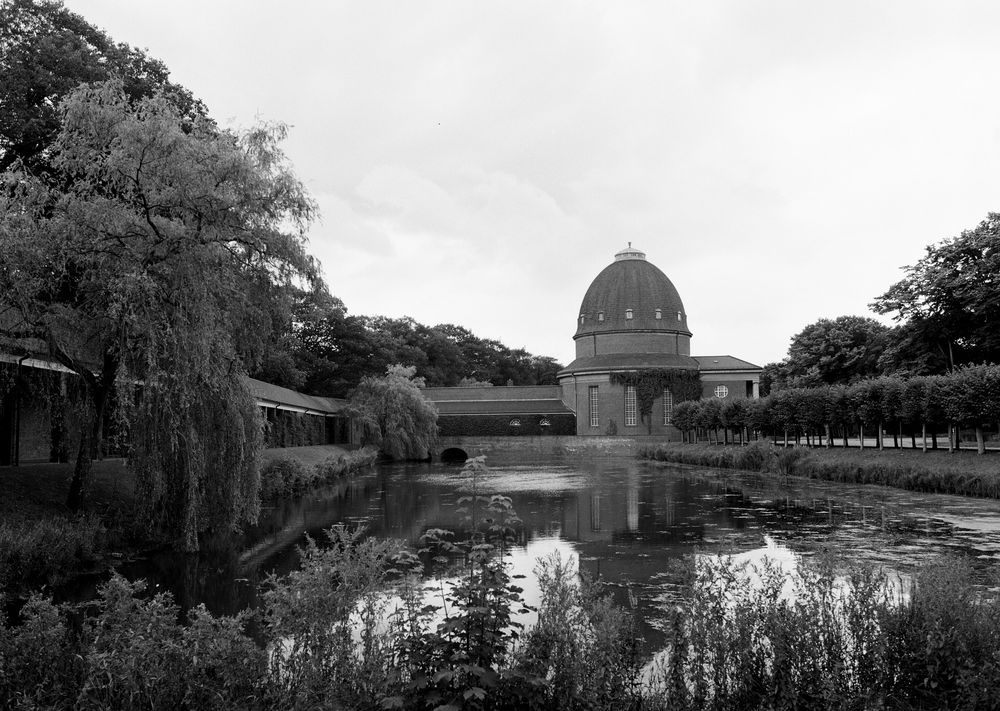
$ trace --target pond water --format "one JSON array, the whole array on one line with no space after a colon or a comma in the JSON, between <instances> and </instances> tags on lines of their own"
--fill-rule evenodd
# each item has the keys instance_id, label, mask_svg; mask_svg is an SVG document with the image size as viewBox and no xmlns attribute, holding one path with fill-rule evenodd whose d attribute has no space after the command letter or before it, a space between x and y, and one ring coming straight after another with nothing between
<instances>
[{"instance_id":1,"label":"pond water","mask_svg":"<svg viewBox=\"0 0 1000 711\"><path fill-rule=\"evenodd\" d=\"M672 559L697 552L721 552L755 560L764 556L792 562L830 551L852 560L869 561L904 574L944 551L970 556L976 565L988 570L1000 562L1000 501L920 494L873 486L853 486L791 478L785 481L757 475L643 462L628 457L519 459L508 457L487 461L490 471L475 482L478 494L507 494L525 524L510 559L516 572L530 573L539 557L554 551L578 558L580 567L612 584L618 603L637 607L647 648L656 649L665 602L673 593L667 571ZM170 590L183 608L203 602L212 612L231 614L259 603L260 585L271 572L280 574L296 568L305 534L323 540L322 531L336 523L363 524L374 536L398 538L414 546L428 527L461 531L466 525L458 500L472 492L472 482L456 465L412 464L387 466L263 510L259 526L225 546L196 556L158 554L120 567L127 578L146 578L154 588ZM86 600L100 580L79 580L68 596ZM530 604L538 593L529 582L525 595Z\"/></svg>"}]
</instances>

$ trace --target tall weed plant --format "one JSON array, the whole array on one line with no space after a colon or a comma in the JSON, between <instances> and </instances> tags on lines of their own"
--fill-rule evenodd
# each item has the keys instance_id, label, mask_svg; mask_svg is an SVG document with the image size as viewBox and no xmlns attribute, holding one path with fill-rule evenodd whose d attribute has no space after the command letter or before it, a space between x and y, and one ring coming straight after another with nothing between
<instances>
[{"instance_id":1,"label":"tall weed plant","mask_svg":"<svg viewBox=\"0 0 1000 711\"><path fill-rule=\"evenodd\" d=\"M92 513L75 517L55 516L46 517L34 522L0 522L0 588L12 589L25 587L29 588L59 582L67 571L76 571L95 563L106 531L99 517Z\"/></svg>"}]
</instances>

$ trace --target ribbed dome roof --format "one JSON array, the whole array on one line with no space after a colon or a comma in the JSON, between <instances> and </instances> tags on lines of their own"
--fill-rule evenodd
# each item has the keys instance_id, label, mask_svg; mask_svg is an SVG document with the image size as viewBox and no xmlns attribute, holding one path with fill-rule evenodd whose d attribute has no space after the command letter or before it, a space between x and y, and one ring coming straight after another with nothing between
<instances>
[{"instance_id":1,"label":"ribbed dome roof","mask_svg":"<svg viewBox=\"0 0 1000 711\"><path fill-rule=\"evenodd\" d=\"M690 335L687 325L687 315L677 290L669 279L661 270L645 259L645 254L630 246L616 254L615 260L598 274L587 291L580 308L575 337L599 333L642 331L677 332Z\"/></svg>"}]
</instances>

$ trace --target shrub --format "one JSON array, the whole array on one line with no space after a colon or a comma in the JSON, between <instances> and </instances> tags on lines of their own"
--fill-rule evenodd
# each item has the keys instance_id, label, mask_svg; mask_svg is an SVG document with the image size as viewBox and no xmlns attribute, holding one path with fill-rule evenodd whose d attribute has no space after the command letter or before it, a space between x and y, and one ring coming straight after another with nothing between
<instances>
[{"instance_id":1,"label":"shrub","mask_svg":"<svg viewBox=\"0 0 1000 711\"><path fill-rule=\"evenodd\" d=\"M779 474L786 475L795 475L811 462L811 456L808 450L798 447L781 448L776 451L776 467Z\"/></svg>"},{"instance_id":2,"label":"shrub","mask_svg":"<svg viewBox=\"0 0 1000 711\"><path fill-rule=\"evenodd\" d=\"M99 591L99 615L88 621L85 629L86 651L83 657L86 674L77 705L82 708L143 708L158 709L178 708L184 696L185 662L181 644L181 629L177 622L179 612L168 593L160 593L145 601L135 596L146 588L143 582L130 582L115 574Z\"/></svg>"},{"instance_id":3,"label":"shrub","mask_svg":"<svg viewBox=\"0 0 1000 711\"><path fill-rule=\"evenodd\" d=\"M373 448L368 447L352 452L343 452L332 455L311 467L290 456L271 459L261 467L261 476L260 499L267 500L298 495L310 489L372 465L378 459L379 453Z\"/></svg>"},{"instance_id":4,"label":"shrub","mask_svg":"<svg viewBox=\"0 0 1000 711\"><path fill-rule=\"evenodd\" d=\"M11 590L58 582L69 574L80 570L95 562L105 530L99 518L92 514L74 517L52 516L30 523L0 523L0 586Z\"/></svg>"},{"instance_id":5,"label":"shrub","mask_svg":"<svg viewBox=\"0 0 1000 711\"><path fill-rule=\"evenodd\" d=\"M267 582L271 589L265 593L265 632L271 648L268 664L269 705L281 708L358 708L368 704L386 690L391 667L387 633L381 625L388 601L383 594L398 543L370 538L362 539L361 532L338 525L327 531L329 546L321 549L310 537L301 552L300 568L281 579L271 576Z\"/></svg>"},{"instance_id":6,"label":"shrub","mask_svg":"<svg viewBox=\"0 0 1000 711\"><path fill-rule=\"evenodd\" d=\"M738 469L761 472L773 470L777 465L777 455L774 447L770 442L757 440L738 450L733 458L733 466Z\"/></svg>"},{"instance_id":7,"label":"shrub","mask_svg":"<svg viewBox=\"0 0 1000 711\"><path fill-rule=\"evenodd\" d=\"M32 595L21 610L21 623L15 627L7 627L0 617L0 708L73 708L82 678L83 670L80 657L69 633L67 621L67 609L37 595Z\"/></svg>"},{"instance_id":8,"label":"shrub","mask_svg":"<svg viewBox=\"0 0 1000 711\"><path fill-rule=\"evenodd\" d=\"M641 705L641 662L634 620L628 612L614 605L602 588L587 576L580 576L572 560L564 561L557 552L540 560L535 570L541 592L537 623L527 632L523 644L516 655L520 668L532 678L545 679L547 683L538 689L535 707L559 709L626 708Z\"/></svg>"},{"instance_id":9,"label":"shrub","mask_svg":"<svg viewBox=\"0 0 1000 711\"><path fill-rule=\"evenodd\" d=\"M288 458L277 458L267 461L261 468L260 496L262 500L291 496L304 490L315 483L316 477L314 470L309 469L296 459Z\"/></svg>"},{"instance_id":10,"label":"shrub","mask_svg":"<svg viewBox=\"0 0 1000 711\"><path fill-rule=\"evenodd\" d=\"M897 594L881 572L866 565L849 570L845 578L827 561L800 564L793 576L794 594L790 600L783 596L786 573L766 562L760 566L736 563L728 557L702 558L692 566L684 602L674 608L667 629L667 646L655 665L645 701L652 708L699 709L895 708L994 708L1000 669L1000 607L995 600L985 599L972 582L967 564L950 560L931 564L920 573L908 600Z\"/></svg>"},{"instance_id":11,"label":"shrub","mask_svg":"<svg viewBox=\"0 0 1000 711\"><path fill-rule=\"evenodd\" d=\"M378 451L371 447L366 447L359 450L332 455L315 465L317 477L323 480L330 481L361 469L369 467L375 463L379 457Z\"/></svg>"}]
</instances>

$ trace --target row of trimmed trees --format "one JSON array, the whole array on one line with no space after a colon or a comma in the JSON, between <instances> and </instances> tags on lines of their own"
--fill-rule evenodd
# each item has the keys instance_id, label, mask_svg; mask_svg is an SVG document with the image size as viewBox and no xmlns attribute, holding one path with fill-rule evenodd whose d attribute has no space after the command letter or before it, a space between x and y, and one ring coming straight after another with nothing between
<instances>
[{"instance_id":1,"label":"row of trimmed trees","mask_svg":"<svg viewBox=\"0 0 1000 711\"><path fill-rule=\"evenodd\" d=\"M713 399L682 402L674 408L672 421L684 434L685 441L696 441L702 431L711 439L721 431L724 441L771 435L782 435L787 444L791 435L798 444L804 436L808 445L823 444L833 446L835 437L841 438L846 448L849 438L857 437L863 449L866 436L875 438L877 448L882 448L884 432L892 432L894 445L898 447L900 435L908 434L915 449L919 436L923 452L927 450L929 437L933 448L937 448L937 433L946 431L949 451L957 447L959 428L974 429L979 454L985 453L985 429L997 426L1000 421L1000 365L980 365L960 368L946 375L907 378L883 377L861 381L853 385L786 389L757 400L743 399L724 401Z\"/></svg>"}]
</instances>

